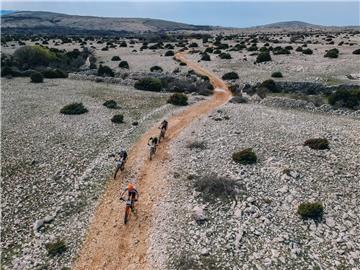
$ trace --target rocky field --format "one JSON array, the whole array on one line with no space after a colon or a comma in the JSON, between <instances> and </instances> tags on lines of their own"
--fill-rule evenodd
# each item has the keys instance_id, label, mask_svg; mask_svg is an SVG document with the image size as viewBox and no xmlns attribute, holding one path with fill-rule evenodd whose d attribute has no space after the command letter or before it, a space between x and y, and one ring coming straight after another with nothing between
<instances>
[{"instance_id":1,"label":"rocky field","mask_svg":"<svg viewBox=\"0 0 360 270\"><path fill-rule=\"evenodd\" d=\"M112 176L116 164L108 155L116 152L122 147L128 148L145 131L163 117L172 107L166 104L167 94L143 92L130 87L103 84L87 81L82 82L66 79L49 80L41 84L30 84L28 78L17 78L13 79L2 79L2 150L2 265L8 265L12 269L46 269L51 266L53 270L68 266L74 256L83 236L96 202L108 178ZM63 257L48 257L45 244L54 242L58 239L65 241L68 250ZM59 112L61 108L72 102L82 102L90 112L80 115L64 115ZM116 124L111 122L112 115L123 113L125 124ZM119 109L109 109L101 104L110 99L117 101ZM131 124L138 121L137 127Z\"/></svg>"},{"instance_id":2,"label":"rocky field","mask_svg":"<svg viewBox=\"0 0 360 270\"><path fill-rule=\"evenodd\" d=\"M359 137L360 127L359 120L342 117L290 110L284 110L252 104L233 104L229 103L207 117L195 122L177 138L171 149L171 158L168 165L171 169L168 179L169 191L165 192L164 198L158 205L152 236L151 256L153 265L160 269L340 269L358 269L360 256L359 217L360 142ZM324 206L324 215L321 221L303 220L297 213L298 204L308 202L321 202ZM252 148L258 157L257 163L252 165L240 165L232 160L232 153L247 148ZM330 143L330 150L314 150L303 145L305 140L319 137L327 138ZM223 185L229 186L235 194L231 192L226 196L221 196L221 186L212 186L213 180L220 178ZM201 192L196 187L205 180L206 189Z\"/></svg>"}]
</instances>

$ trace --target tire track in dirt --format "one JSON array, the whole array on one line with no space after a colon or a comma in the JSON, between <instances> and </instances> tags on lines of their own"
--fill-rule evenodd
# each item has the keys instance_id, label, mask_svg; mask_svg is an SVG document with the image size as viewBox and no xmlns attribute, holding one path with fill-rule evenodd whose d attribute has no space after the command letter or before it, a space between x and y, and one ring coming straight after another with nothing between
<instances>
[{"instance_id":1,"label":"tire track in dirt","mask_svg":"<svg viewBox=\"0 0 360 270\"><path fill-rule=\"evenodd\" d=\"M189 106L169 118L169 126L165 139L158 148L154 159L150 162L148 158L148 148L146 147L148 138L159 134L159 130L156 126L146 132L132 148L129 153L126 169L114 180L109 181L102 196L92 219L83 245L73 266L74 270L101 270L123 270L148 269L147 256L149 245L149 234L152 223L152 214L156 206L157 197L166 186L164 164L168 158L168 146L175 137L195 119L208 113L228 101L231 95L225 83L213 73L186 58L185 53L177 53L175 57L199 74L208 76L215 90L210 99ZM140 194L139 201L136 205L138 216L131 216L128 225L123 225L123 217L125 205L119 199L119 195L132 177L137 179L136 186Z\"/></svg>"}]
</instances>

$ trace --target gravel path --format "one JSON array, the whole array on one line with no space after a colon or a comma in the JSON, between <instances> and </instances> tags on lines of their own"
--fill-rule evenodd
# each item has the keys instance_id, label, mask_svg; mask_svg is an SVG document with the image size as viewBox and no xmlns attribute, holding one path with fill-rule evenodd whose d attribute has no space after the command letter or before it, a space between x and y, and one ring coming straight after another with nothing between
<instances>
[{"instance_id":1,"label":"gravel path","mask_svg":"<svg viewBox=\"0 0 360 270\"><path fill-rule=\"evenodd\" d=\"M194 123L178 137L171 149L171 160L167 166L172 169L167 179L170 189L158 207L158 214L152 235L152 260L157 269L351 269L358 269L360 254L359 220L360 138L360 124L359 120L342 117L288 110L283 110L252 104L226 104L217 112ZM235 180L241 188L237 196L237 201L204 201L192 186L199 176L212 174ZM311 220L303 221L296 213L298 205L305 201L321 201L325 207L324 220L318 224ZM249 147L253 148L258 157L258 163L254 165L240 165L233 162L231 156L234 151ZM320 151L312 150L302 145L305 140L313 137L326 137L330 142L330 150ZM191 142L204 142L207 149L190 149L186 146ZM194 218L207 220L200 226Z\"/></svg>"}]
</instances>

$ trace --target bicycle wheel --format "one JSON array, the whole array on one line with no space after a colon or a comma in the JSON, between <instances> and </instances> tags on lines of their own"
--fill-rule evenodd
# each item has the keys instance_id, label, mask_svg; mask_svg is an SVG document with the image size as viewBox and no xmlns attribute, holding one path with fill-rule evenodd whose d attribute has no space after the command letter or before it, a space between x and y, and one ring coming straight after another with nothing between
<instances>
[{"instance_id":1,"label":"bicycle wheel","mask_svg":"<svg viewBox=\"0 0 360 270\"><path fill-rule=\"evenodd\" d=\"M130 207L128 206L126 206L125 211L124 220L124 224L127 224L129 217L130 211Z\"/></svg>"}]
</instances>

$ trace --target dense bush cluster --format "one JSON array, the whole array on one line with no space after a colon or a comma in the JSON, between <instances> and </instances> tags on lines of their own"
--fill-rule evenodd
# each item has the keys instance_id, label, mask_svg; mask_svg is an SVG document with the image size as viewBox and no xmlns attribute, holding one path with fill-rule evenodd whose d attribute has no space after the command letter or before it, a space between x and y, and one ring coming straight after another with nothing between
<instances>
[{"instance_id":1,"label":"dense bush cluster","mask_svg":"<svg viewBox=\"0 0 360 270\"><path fill-rule=\"evenodd\" d=\"M225 73L222 77L223 80L234 80L239 79L239 77L237 73L235 72L227 72L229 73Z\"/></svg>"},{"instance_id":2,"label":"dense bush cluster","mask_svg":"<svg viewBox=\"0 0 360 270\"><path fill-rule=\"evenodd\" d=\"M331 49L326 52L324 56L324 57L331 58L338 58L339 52L339 50L335 48L333 49Z\"/></svg>"},{"instance_id":3,"label":"dense bush cluster","mask_svg":"<svg viewBox=\"0 0 360 270\"><path fill-rule=\"evenodd\" d=\"M45 246L45 247L47 251L49 256L54 256L59 255L63 253L67 250L67 248L64 241L62 240L58 240L52 243L47 243Z\"/></svg>"},{"instance_id":4,"label":"dense bush cluster","mask_svg":"<svg viewBox=\"0 0 360 270\"><path fill-rule=\"evenodd\" d=\"M111 119L111 122L116 123L122 123L124 122L124 118L122 114L116 114L118 115L114 115Z\"/></svg>"},{"instance_id":5,"label":"dense bush cluster","mask_svg":"<svg viewBox=\"0 0 360 270\"><path fill-rule=\"evenodd\" d=\"M357 109L360 105L360 89L347 90L345 89L339 89L333 93L328 96L328 100L329 104L330 104L337 107L344 107L352 109Z\"/></svg>"},{"instance_id":6,"label":"dense bush cluster","mask_svg":"<svg viewBox=\"0 0 360 270\"><path fill-rule=\"evenodd\" d=\"M32 72L30 76L31 82L36 83L42 83L44 78L42 74L42 73L35 71L33 72Z\"/></svg>"},{"instance_id":7,"label":"dense bush cluster","mask_svg":"<svg viewBox=\"0 0 360 270\"><path fill-rule=\"evenodd\" d=\"M257 55L256 62L256 63L260 63L264 62L271 61L271 57L269 52L268 51L265 51L261 52L261 53Z\"/></svg>"},{"instance_id":8,"label":"dense bush cluster","mask_svg":"<svg viewBox=\"0 0 360 270\"><path fill-rule=\"evenodd\" d=\"M60 69L53 69L47 68L49 69L46 69L41 72L45 79L46 78L50 78L48 79L57 78L67 78L68 76L68 74L64 71Z\"/></svg>"},{"instance_id":9,"label":"dense bush cluster","mask_svg":"<svg viewBox=\"0 0 360 270\"><path fill-rule=\"evenodd\" d=\"M105 66L101 65L100 65L98 69L97 74L99 76L105 76L114 77L114 73L112 69L108 66L104 65Z\"/></svg>"},{"instance_id":10,"label":"dense bush cluster","mask_svg":"<svg viewBox=\"0 0 360 270\"><path fill-rule=\"evenodd\" d=\"M72 103L63 107L60 111L60 113L68 115L77 115L82 114L88 112L88 109L84 107L85 106L81 103Z\"/></svg>"},{"instance_id":11,"label":"dense bush cluster","mask_svg":"<svg viewBox=\"0 0 360 270\"><path fill-rule=\"evenodd\" d=\"M281 72L279 71L275 71L277 72L273 72L271 75L271 77L276 78L282 78L283 76Z\"/></svg>"},{"instance_id":12,"label":"dense bush cluster","mask_svg":"<svg viewBox=\"0 0 360 270\"><path fill-rule=\"evenodd\" d=\"M161 91L162 87L162 83L160 79L151 77L145 77L136 82L134 86L136 89L150 91Z\"/></svg>"},{"instance_id":13,"label":"dense bush cluster","mask_svg":"<svg viewBox=\"0 0 360 270\"><path fill-rule=\"evenodd\" d=\"M123 60L123 61L120 62L118 66L123 69L129 69L129 65L128 62Z\"/></svg>"},{"instance_id":14,"label":"dense bush cluster","mask_svg":"<svg viewBox=\"0 0 360 270\"><path fill-rule=\"evenodd\" d=\"M188 104L188 98L185 94L181 93L174 93L174 94L170 96L167 102L174 105L180 106L184 106Z\"/></svg>"}]
</instances>

